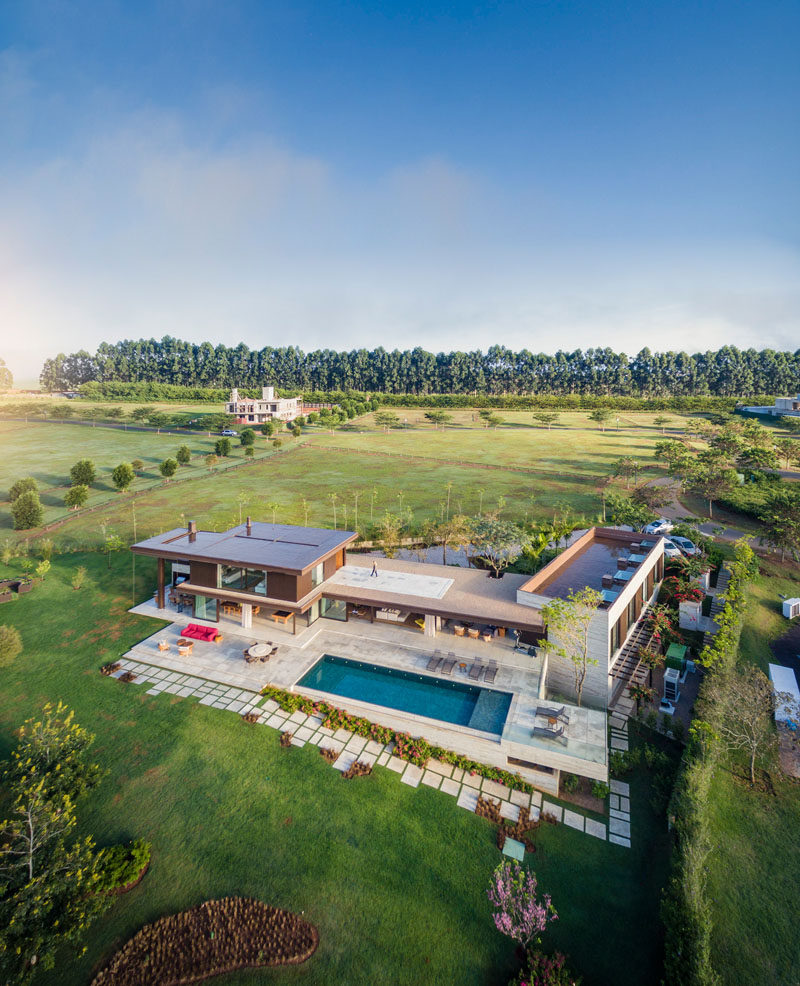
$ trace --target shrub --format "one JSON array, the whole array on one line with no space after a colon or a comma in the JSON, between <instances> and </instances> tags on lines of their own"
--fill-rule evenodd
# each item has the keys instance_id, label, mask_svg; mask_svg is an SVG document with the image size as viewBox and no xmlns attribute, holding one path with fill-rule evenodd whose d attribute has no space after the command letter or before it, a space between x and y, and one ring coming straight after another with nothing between
<instances>
[{"instance_id":1,"label":"shrub","mask_svg":"<svg viewBox=\"0 0 800 986\"><path fill-rule=\"evenodd\" d=\"M244 447L244 454L246 458L254 458L254 449L252 445L249 445Z\"/></svg>"},{"instance_id":2,"label":"shrub","mask_svg":"<svg viewBox=\"0 0 800 986\"><path fill-rule=\"evenodd\" d=\"M87 570L85 566L79 566L73 574L71 580L71 584L74 590L78 590L84 587L87 583Z\"/></svg>"},{"instance_id":3,"label":"shrub","mask_svg":"<svg viewBox=\"0 0 800 986\"><path fill-rule=\"evenodd\" d=\"M28 490L20 495L12 504L11 508L15 529L24 530L38 527L42 522L43 510L38 493L32 490Z\"/></svg>"},{"instance_id":4,"label":"shrub","mask_svg":"<svg viewBox=\"0 0 800 986\"><path fill-rule=\"evenodd\" d=\"M561 777L561 789L568 793L573 792L578 789L579 779L577 775L569 773L564 773Z\"/></svg>"},{"instance_id":5,"label":"shrub","mask_svg":"<svg viewBox=\"0 0 800 986\"><path fill-rule=\"evenodd\" d=\"M70 509L76 510L86 504L89 494L89 486L81 484L69 488L64 497L64 504Z\"/></svg>"},{"instance_id":6,"label":"shrub","mask_svg":"<svg viewBox=\"0 0 800 986\"><path fill-rule=\"evenodd\" d=\"M136 459L132 460L131 465L135 472L138 473L144 468L144 462L140 459Z\"/></svg>"},{"instance_id":7,"label":"shrub","mask_svg":"<svg viewBox=\"0 0 800 986\"><path fill-rule=\"evenodd\" d=\"M139 879L150 862L151 854L151 844L139 838L128 845L118 845L102 849L99 854L100 878L98 884L98 891L108 893L125 888Z\"/></svg>"},{"instance_id":8,"label":"shrub","mask_svg":"<svg viewBox=\"0 0 800 986\"><path fill-rule=\"evenodd\" d=\"M117 490L121 492L126 491L133 481L135 477L135 472L131 463L120 463L112 472L112 481Z\"/></svg>"},{"instance_id":9,"label":"shrub","mask_svg":"<svg viewBox=\"0 0 800 986\"><path fill-rule=\"evenodd\" d=\"M554 953L551 957L537 950L528 950L526 960L526 965L515 978L510 981L509 986L580 986L583 978L570 972L566 965L566 957L560 953Z\"/></svg>"},{"instance_id":10,"label":"shrub","mask_svg":"<svg viewBox=\"0 0 800 986\"><path fill-rule=\"evenodd\" d=\"M9 501L13 503L23 494L30 491L38 492L38 485L36 481L33 477L26 477L15 482L11 487L9 493Z\"/></svg>"},{"instance_id":11,"label":"shrub","mask_svg":"<svg viewBox=\"0 0 800 986\"><path fill-rule=\"evenodd\" d=\"M244 428L240 434L239 438L240 440L240 445L245 447L254 445L256 436L255 431L251 428Z\"/></svg>"},{"instance_id":12,"label":"shrub","mask_svg":"<svg viewBox=\"0 0 800 986\"><path fill-rule=\"evenodd\" d=\"M0 625L0 667L6 667L12 664L22 651L22 643L20 635L17 629L12 626Z\"/></svg>"},{"instance_id":13,"label":"shrub","mask_svg":"<svg viewBox=\"0 0 800 986\"><path fill-rule=\"evenodd\" d=\"M211 470L217 465L218 461L218 456L212 453L205 456L204 460L207 467Z\"/></svg>"},{"instance_id":14,"label":"shrub","mask_svg":"<svg viewBox=\"0 0 800 986\"><path fill-rule=\"evenodd\" d=\"M44 581L46 574L49 572L51 565L50 561L47 559L43 559L36 567L35 572L36 576Z\"/></svg>"},{"instance_id":15,"label":"shrub","mask_svg":"<svg viewBox=\"0 0 800 986\"><path fill-rule=\"evenodd\" d=\"M169 479L174 475L178 468L178 464L176 460L171 458L168 458L159 465L159 470L161 474L165 479Z\"/></svg>"},{"instance_id":16,"label":"shrub","mask_svg":"<svg viewBox=\"0 0 800 986\"><path fill-rule=\"evenodd\" d=\"M83 459L74 464L70 471L71 485L80 485L91 486L95 479L96 475L96 471L94 463L91 460Z\"/></svg>"},{"instance_id":17,"label":"shrub","mask_svg":"<svg viewBox=\"0 0 800 986\"><path fill-rule=\"evenodd\" d=\"M223 437L217 440L215 444L215 455L222 457L226 457L230 454L231 448L230 438Z\"/></svg>"},{"instance_id":18,"label":"shrub","mask_svg":"<svg viewBox=\"0 0 800 986\"><path fill-rule=\"evenodd\" d=\"M52 557L54 546L52 539L47 538L43 538L37 542L37 549L40 559L49 561Z\"/></svg>"},{"instance_id":19,"label":"shrub","mask_svg":"<svg viewBox=\"0 0 800 986\"><path fill-rule=\"evenodd\" d=\"M605 800L608 796L610 792L609 784L599 781L595 781L592 785L592 792L593 796L601 800Z\"/></svg>"}]
</instances>

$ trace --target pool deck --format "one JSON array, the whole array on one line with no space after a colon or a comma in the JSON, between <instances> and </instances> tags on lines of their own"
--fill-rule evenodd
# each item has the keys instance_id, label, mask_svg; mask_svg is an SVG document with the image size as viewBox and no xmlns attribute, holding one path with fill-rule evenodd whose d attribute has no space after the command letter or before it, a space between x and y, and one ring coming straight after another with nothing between
<instances>
[{"instance_id":1,"label":"pool deck","mask_svg":"<svg viewBox=\"0 0 800 986\"><path fill-rule=\"evenodd\" d=\"M560 741L532 737L531 726L536 707L543 698L541 660L515 650L511 638L494 638L491 643L443 632L433 637L391 624L354 620L344 623L322 619L295 635L281 626L257 622L252 629L244 629L234 620L221 620L218 627L224 638L219 644L195 640L191 657L179 657L175 643L188 622L199 622L168 607L160 611L151 600L134 608L130 612L174 621L134 646L123 656L144 664L181 672L230 686L257 691L269 684L289 691L325 653L427 675L426 664L437 649L444 656L452 651L459 663L469 667L476 658L496 661L498 669L494 685L469 679L465 670L456 667L450 680L514 694L502 737L357 700L303 688L301 692L394 728L417 735L479 761L514 770L544 789L552 790L553 776L508 764L509 754L531 763L606 778L606 718L603 712L570 707L569 739ZM244 648L257 641L279 646L276 654L269 662L248 664L243 655ZM158 640L166 640L171 648L164 653L158 650Z\"/></svg>"}]
</instances>

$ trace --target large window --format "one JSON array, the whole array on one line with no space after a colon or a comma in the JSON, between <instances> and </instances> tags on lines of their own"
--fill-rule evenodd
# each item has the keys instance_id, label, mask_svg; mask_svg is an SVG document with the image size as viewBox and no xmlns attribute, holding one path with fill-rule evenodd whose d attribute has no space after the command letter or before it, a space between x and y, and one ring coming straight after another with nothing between
<instances>
[{"instance_id":1,"label":"large window","mask_svg":"<svg viewBox=\"0 0 800 986\"><path fill-rule=\"evenodd\" d=\"M323 564L321 561L319 564L315 565L311 571L311 587L313 588L319 585L323 580Z\"/></svg>"},{"instance_id":2,"label":"large window","mask_svg":"<svg viewBox=\"0 0 800 986\"><path fill-rule=\"evenodd\" d=\"M617 620L614 624L611 630L611 655L613 656L620 647L620 620Z\"/></svg>"},{"instance_id":3,"label":"large window","mask_svg":"<svg viewBox=\"0 0 800 986\"><path fill-rule=\"evenodd\" d=\"M194 617L198 619L214 622L218 622L218 600L214 598L199 595L195 595L194 600Z\"/></svg>"},{"instance_id":4,"label":"large window","mask_svg":"<svg viewBox=\"0 0 800 986\"><path fill-rule=\"evenodd\" d=\"M251 593L266 596L267 592L267 573L262 570L257 570L221 565L219 569L219 588Z\"/></svg>"},{"instance_id":5,"label":"large window","mask_svg":"<svg viewBox=\"0 0 800 986\"><path fill-rule=\"evenodd\" d=\"M347 621L347 603L342 600L336 600L323 597L321 601L321 615L329 619Z\"/></svg>"}]
</instances>

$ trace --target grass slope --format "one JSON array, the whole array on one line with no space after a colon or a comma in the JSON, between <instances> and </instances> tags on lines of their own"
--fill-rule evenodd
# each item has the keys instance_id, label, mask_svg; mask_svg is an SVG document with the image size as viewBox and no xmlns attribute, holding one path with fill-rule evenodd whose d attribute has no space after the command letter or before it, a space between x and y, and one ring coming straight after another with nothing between
<instances>
[{"instance_id":1,"label":"grass slope","mask_svg":"<svg viewBox=\"0 0 800 986\"><path fill-rule=\"evenodd\" d=\"M147 697L143 689L99 676L98 667L156 628L155 621L126 614L131 594L129 557L113 555L111 570L99 555L57 556L46 582L3 608L0 618L20 627L26 653L0 677L0 755L5 756L13 743L13 730L46 701L61 698L76 710L78 721L97 734L96 755L111 771L99 789L78 805L83 826L103 844L141 836L154 842L153 863L145 880L91 929L85 958L65 955L54 972L38 980L50 986L85 986L95 966L147 921L224 894L246 894L302 913L321 930L320 951L299 968L227 975L225 984L301 982L311 984L439 983L486 984L507 981L514 947L494 930L484 890L499 857L490 823L458 808L453 799L428 789L410 790L387 770L366 779L344 783L313 748L281 750L275 731L246 725L236 716L167 695ZM657 909L666 856L664 825L650 813L646 783L640 778L633 789L635 846L631 852L562 827L544 827L531 863L559 911L546 942L567 951L589 986L637 986L658 981L660 956ZM88 566L94 585L79 594L69 587L69 576L80 563ZM140 564L140 596L151 588L152 566Z\"/></svg>"}]
</instances>

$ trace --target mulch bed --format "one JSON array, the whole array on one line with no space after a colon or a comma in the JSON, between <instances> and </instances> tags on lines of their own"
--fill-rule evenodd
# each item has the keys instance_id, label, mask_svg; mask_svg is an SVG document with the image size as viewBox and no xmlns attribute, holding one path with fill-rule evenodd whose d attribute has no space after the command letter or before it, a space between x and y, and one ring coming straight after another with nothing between
<instances>
[{"instance_id":1,"label":"mulch bed","mask_svg":"<svg viewBox=\"0 0 800 986\"><path fill-rule=\"evenodd\" d=\"M364 763L360 761L354 761L349 768L341 773L342 779L351 779L356 777L369 775L372 771L372 765Z\"/></svg>"},{"instance_id":2,"label":"mulch bed","mask_svg":"<svg viewBox=\"0 0 800 986\"><path fill-rule=\"evenodd\" d=\"M338 758L339 754L337 751L327 747L320 746L318 749L323 758L330 764L334 763Z\"/></svg>"},{"instance_id":3,"label":"mulch bed","mask_svg":"<svg viewBox=\"0 0 800 986\"><path fill-rule=\"evenodd\" d=\"M118 680L124 682L133 682L136 678L136 674L130 671L126 671L121 675Z\"/></svg>"},{"instance_id":4,"label":"mulch bed","mask_svg":"<svg viewBox=\"0 0 800 986\"><path fill-rule=\"evenodd\" d=\"M242 715L241 717L244 721L248 723L253 724L257 723L259 719L259 712L249 712Z\"/></svg>"},{"instance_id":5,"label":"mulch bed","mask_svg":"<svg viewBox=\"0 0 800 986\"><path fill-rule=\"evenodd\" d=\"M181 986L240 969L296 964L306 961L317 948L319 937L315 927L295 914L272 907L253 899L231 897L205 903L195 908L162 918L143 928L120 949L105 968L93 979L92 986Z\"/></svg>"},{"instance_id":6,"label":"mulch bed","mask_svg":"<svg viewBox=\"0 0 800 986\"><path fill-rule=\"evenodd\" d=\"M563 801L569 802L581 808L600 814L606 814L606 803L604 799L597 798L592 792L592 781L588 778L580 777L577 789L573 791L566 791L561 787L558 793L558 797Z\"/></svg>"},{"instance_id":7,"label":"mulch bed","mask_svg":"<svg viewBox=\"0 0 800 986\"><path fill-rule=\"evenodd\" d=\"M121 667L121 663L118 661L101 666L100 673L105 676L109 676L119 669Z\"/></svg>"},{"instance_id":8,"label":"mulch bed","mask_svg":"<svg viewBox=\"0 0 800 986\"><path fill-rule=\"evenodd\" d=\"M285 731L281 733L280 740L280 746L286 748L291 747L291 741L293 737L293 732L289 731Z\"/></svg>"}]
</instances>

